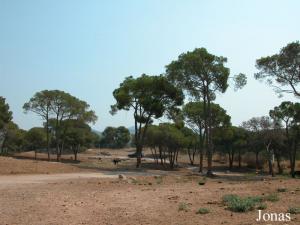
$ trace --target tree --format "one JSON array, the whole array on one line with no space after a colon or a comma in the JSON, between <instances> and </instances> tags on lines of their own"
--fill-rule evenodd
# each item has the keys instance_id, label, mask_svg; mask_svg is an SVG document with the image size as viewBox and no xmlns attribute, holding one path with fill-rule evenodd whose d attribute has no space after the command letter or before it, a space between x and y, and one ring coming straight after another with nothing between
<instances>
[{"instance_id":1,"label":"tree","mask_svg":"<svg viewBox=\"0 0 300 225\"><path fill-rule=\"evenodd\" d=\"M289 156L291 172L292 177L295 177L295 164L296 160L297 142L297 128L299 121L298 115L300 114L300 104L298 103L293 103L288 101L284 101L286 102L282 102L279 106L274 107L274 109L269 112L270 116L280 124L283 124L285 132L285 147L288 152Z\"/></svg>"},{"instance_id":2,"label":"tree","mask_svg":"<svg viewBox=\"0 0 300 225\"><path fill-rule=\"evenodd\" d=\"M19 129L18 125L11 121L10 122L6 124L5 128L5 132L4 132L2 145L0 154L6 155L10 153L11 151L13 152L20 151L25 145L26 144L25 139L26 130Z\"/></svg>"},{"instance_id":3,"label":"tree","mask_svg":"<svg viewBox=\"0 0 300 225\"><path fill-rule=\"evenodd\" d=\"M115 140L115 147L118 148L122 148L126 146L130 140L130 133L129 131L126 127L122 126L121 126L116 129Z\"/></svg>"},{"instance_id":4,"label":"tree","mask_svg":"<svg viewBox=\"0 0 300 225\"><path fill-rule=\"evenodd\" d=\"M30 111L36 114L42 118L45 122L46 137L47 147L48 160L50 160L50 151L49 142L50 144L49 135L49 120L52 112L51 110L51 106L53 99L53 91L43 90L44 91L37 92L28 102L24 104L23 108L25 113L29 112Z\"/></svg>"},{"instance_id":5,"label":"tree","mask_svg":"<svg viewBox=\"0 0 300 225\"><path fill-rule=\"evenodd\" d=\"M114 148L113 147L115 143L115 140L116 128L108 126L109 127L106 127L104 131L102 133L101 146L110 148Z\"/></svg>"},{"instance_id":6,"label":"tree","mask_svg":"<svg viewBox=\"0 0 300 225\"><path fill-rule=\"evenodd\" d=\"M229 69L223 65L228 61L225 57L212 55L204 48L198 48L193 51L181 54L176 61L171 62L170 64L166 66L167 70L167 77L177 85L187 91L189 95L198 101L203 100L204 120L204 128L205 136L204 145L207 151L208 167L207 175L212 175L212 153L213 149L212 136L212 126L211 103L215 98L217 92L224 93L228 87ZM246 78L244 74L240 74L234 77L236 84L235 89L246 84Z\"/></svg>"},{"instance_id":7,"label":"tree","mask_svg":"<svg viewBox=\"0 0 300 225\"><path fill-rule=\"evenodd\" d=\"M184 147L185 149L186 147L190 162L191 165L194 165L195 157L196 153L199 152L199 149L202 149L200 145L201 145L199 141L199 135L196 133L191 129L187 127L182 127L180 130L184 136Z\"/></svg>"},{"instance_id":8,"label":"tree","mask_svg":"<svg viewBox=\"0 0 300 225\"><path fill-rule=\"evenodd\" d=\"M69 126L63 125L63 120L69 120L73 119L77 120L81 120L88 123L94 123L97 119L97 118L93 110L88 110L90 106L84 101L82 101L66 92L55 90L47 91L49 90L43 90L45 91L38 92L31 98L29 102L25 103L23 107L26 112L31 111L42 117L45 121L45 127L47 134L47 145L48 159L50 159L49 138L49 133L51 128L54 136L54 140L56 145L57 161L59 161L64 147L65 135Z\"/></svg>"},{"instance_id":9,"label":"tree","mask_svg":"<svg viewBox=\"0 0 300 225\"><path fill-rule=\"evenodd\" d=\"M255 78L259 80L266 80L268 84L274 88L276 92L281 94L284 93L293 93L295 96L300 97L300 92L299 88L300 80L300 46L299 41L289 43L289 44L281 49L279 53L274 55L260 58L256 62L256 66L259 72L255 74ZM287 85L291 89L284 89Z\"/></svg>"},{"instance_id":10,"label":"tree","mask_svg":"<svg viewBox=\"0 0 300 225\"><path fill-rule=\"evenodd\" d=\"M241 167L241 151L245 146L246 138L244 129L242 128L232 126L228 126L226 127L221 127L214 130L215 134L216 135L214 135L216 148L222 152L224 152L228 155L229 167L230 171L233 167L233 163L235 155L238 151L239 161L239 167Z\"/></svg>"},{"instance_id":11,"label":"tree","mask_svg":"<svg viewBox=\"0 0 300 225\"><path fill-rule=\"evenodd\" d=\"M35 152L35 159L37 159L37 150L42 148L47 147L47 135L44 128L42 127L35 127L26 132L25 137L25 138L27 145L26 147L30 150L34 150Z\"/></svg>"},{"instance_id":12,"label":"tree","mask_svg":"<svg viewBox=\"0 0 300 225\"><path fill-rule=\"evenodd\" d=\"M65 146L71 150L73 152L74 156L74 160L77 161L78 159L78 153L86 147L90 147L92 143L96 141L97 136L94 135L90 126L82 121L83 120L75 120L70 119L63 122L64 126L68 126L68 128L65 134Z\"/></svg>"},{"instance_id":13,"label":"tree","mask_svg":"<svg viewBox=\"0 0 300 225\"><path fill-rule=\"evenodd\" d=\"M254 117L248 121L243 123L243 127L250 131L254 132L256 135L256 141L259 140L262 145L265 149L267 154L267 158L269 167L269 174L273 176L274 176L273 164L274 148L274 143L277 138L278 140L278 132L279 128L277 123L267 116L263 116L261 117ZM255 149L256 153L256 164L258 164L258 155L259 151Z\"/></svg>"},{"instance_id":14,"label":"tree","mask_svg":"<svg viewBox=\"0 0 300 225\"><path fill-rule=\"evenodd\" d=\"M103 136L101 142L102 146L112 148L122 148L126 146L130 140L131 137L130 134L129 130L123 126L121 126L117 128L112 127L108 127L103 131L102 136Z\"/></svg>"},{"instance_id":15,"label":"tree","mask_svg":"<svg viewBox=\"0 0 300 225\"><path fill-rule=\"evenodd\" d=\"M162 166L165 166L166 162L166 158L168 158L170 168L173 169L177 162L179 151L186 147L188 143L187 138L180 128L177 127L176 124L162 123L158 126L154 125L149 126L149 129L146 136L145 143L152 149L154 149L154 154L152 151L155 160L158 164L158 158L160 158ZM158 155L156 149L158 148Z\"/></svg>"},{"instance_id":16,"label":"tree","mask_svg":"<svg viewBox=\"0 0 300 225\"><path fill-rule=\"evenodd\" d=\"M204 109L205 108L204 103L204 102L197 101L199 102L190 102L183 106L183 107L182 111L185 123L197 134L198 134L199 139L198 140L199 145L198 145L200 157L199 169L199 173L203 171L203 156L204 142L206 134L205 129L205 120ZM230 124L230 116L227 115L225 110L222 108L217 104L211 103L211 129L213 129L219 127L229 126Z\"/></svg>"},{"instance_id":17,"label":"tree","mask_svg":"<svg viewBox=\"0 0 300 225\"><path fill-rule=\"evenodd\" d=\"M53 98L51 102L50 108L54 115L53 128L55 136L56 147L57 157L57 161L60 161L61 156L64 148L66 133L69 127L67 123L63 123L64 121L73 120L79 120L88 123L93 123L97 120L97 116L95 115L94 111L88 109L90 106L84 101L80 100L66 92L56 90L52 92Z\"/></svg>"},{"instance_id":18,"label":"tree","mask_svg":"<svg viewBox=\"0 0 300 225\"><path fill-rule=\"evenodd\" d=\"M12 119L12 113L9 109L9 105L5 102L5 98L4 98L0 96L0 153L2 153L5 142L5 140L7 133L7 127L10 122Z\"/></svg>"},{"instance_id":19,"label":"tree","mask_svg":"<svg viewBox=\"0 0 300 225\"><path fill-rule=\"evenodd\" d=\"M135 127L135 140L137 156L137 167L141 167L141 158L145 137L148 127L153 121L153 119L157 119L163 116L167 110L181 105L184 97L182 91L177 88L173 85L163 76L149 76L144 74L138 78L128 77L120 84L120 87L114 90L113 95L117 103L111 106L111 113L114 114L119 110L127 110L125 111L133 110Z\"/></svg>"}]
</instances>

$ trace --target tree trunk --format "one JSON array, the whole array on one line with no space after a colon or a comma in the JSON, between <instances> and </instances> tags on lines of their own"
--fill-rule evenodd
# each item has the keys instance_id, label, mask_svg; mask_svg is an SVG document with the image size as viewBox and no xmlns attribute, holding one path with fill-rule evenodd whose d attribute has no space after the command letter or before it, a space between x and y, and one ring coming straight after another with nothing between
<instances>
[{"instance_id":1,"label":"tree trunk","mask_svg":"<svg viewBox=\"0 0 300 225\"><path fill-rule=\"evenodd\" d=\"M292 150L290 151L292 151L291 156L291 166L290 164L291 168L291 174L292 178L295 178L295 170L296 154L297 145L296 141L294 141Z\"/></svg>"},{"instance_id":2,"label":"tree trunk","mask_svg":"<svg viewBox=\"0 0 300 225\"><path fill-rule=\"evenodd\" d=\"M194 161L191 155L190 148L187 149L187 150L190 162L190 165L194 166L192 165L194 165Z\"/></svg>"},{"instance_id":3,"label":"tree trunk","mask_svg":"<svg viewBox=\"0 0 300 225\"><path fill-rule=\"evenodd\" d=\"M50 161L50 155L49 140L49 119L48 112L47 110L46 121L46 137L47 147L48 161Z\"/></svg>"},{"instance_id":4,"label":"tree trunk","mask_svg":"<svg viewBox=\"0 0 300 225\"><path fill-rule=\"evenodd\" d=\"M75 156L74 154L75 158L75 161L77 161L77 157L79 149L79 147L78 145L76 150L75 148Z\"/></svg>"},{"instance_id":5,"label":"tree trunk","mask_svg":"<svg viewBox=\"0 0 300 225\"><path fill-rule=\"evenodd\" d=\"M258 155L259 157L259 152L255 152L256 160L256 172L260 171L259 170L259 160Z\"/></svg>"},{"instance_id":6,"label":"tree trunk","mask_svg":"<svg viewBox=\"0 0 300 225\"><path fill-rule=\"evenodd\" d=\"M141 166L142 151L142 146L139 145L141 144L138 144L136 149L137 157L137 161L136 168L140 168Z\"/></svg>"},{"instance_id":7,"label":"tree trunk","mask_svg":"<svg viewBox=\"0 0 300 225\"><path fill-rule=\"evenodd\" d=\"M282 174L283 172L283 168L282 170L280 155L278 154L274 155L276 156L277 165L278 169L278 174Z\"/></svg>"},{"instance_id":8,"label":"tree trunk","mask_svg":"<svg viewBox=\"0 0 300 225\"><path fill-rule=\"evenodd\" d=\"M230 171L233 167L234 152L233 154L233 152L229 152L228 154L229 158L229 169Z\"/></svg>"},{"instance_id":9,"label":"tree trunk","mask_svg":"<svg viewBox=\"0 0 300 225\"><path fill-rule=\"evenodd\" d=\"M201 149L200 152L200 159L199 168L199 172L202 173L203 171L203 157L204 159L203 154L203 149Z\"/></svg>"},{"instance_id":10,"label":"tree trunk","mask_svg":"<svg viewBox=\"0 0 300 225\"><path fill-rule=\"evenodd\" d=\"M206 134L207 138L207 159L208 163L207 172L207 176L211 176L213 175L212 168L212 149L213 151L212 147L211 124L211 112L210 107L211 109L210 102L210 98L211 97L207 96L207 121L208 121ZM207 92L209 95L208 89Z\"/></svg>"},{"instance_id":11,"label":"tree trunk","mask_svg":"<svg viewBox=\"0 0 300 225\"><path fill-rule=\"evenodd\" d=\"M241 152L239 148L238 155L238 167L241 168L241 159L242 161Z\"/></svg>"}]
</instances>

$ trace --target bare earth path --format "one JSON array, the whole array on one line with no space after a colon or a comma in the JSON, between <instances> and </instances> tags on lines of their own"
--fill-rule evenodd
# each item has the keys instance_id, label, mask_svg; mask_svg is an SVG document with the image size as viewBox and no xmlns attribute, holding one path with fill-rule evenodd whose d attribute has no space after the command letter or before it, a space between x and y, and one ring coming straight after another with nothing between
<instances>
[{"instance_id":1,"label":"bare earth path","mask_svg":"<svg viewBox=\"0 0 300 225\"><path fill-rule=\"evenodd\" d=\"M33 184L44 183L54 181L59 181L72 179L93 178L118 178L118 176L116 175L109 175L102 173L94 173L91 172L87 173L77 173L47 174L42 174L22 175L5 175L0 176L0 186L10 185L27 184Z\"/></svg>"}]
</instances>

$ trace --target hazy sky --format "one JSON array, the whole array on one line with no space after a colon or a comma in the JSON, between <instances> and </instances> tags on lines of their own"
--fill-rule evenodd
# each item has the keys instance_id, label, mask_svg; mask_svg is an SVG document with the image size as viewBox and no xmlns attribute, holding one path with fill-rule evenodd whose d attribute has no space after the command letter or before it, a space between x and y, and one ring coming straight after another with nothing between
<instances>
[{"instance_id":1,"label":"hazy sky","mask_svg":"<svg viewBox=\"0 0 300 225\"><path fill-rule=\"evenodd\" d=\"M231 70L232 75L242 72L248 75L248 84L242 91L234 92L231 88L223 95L217 97L217 101L232 117L233 124L238 125L243 121L255 116L266 115L270 109L284 100L296 100L292 95L279 99L270 87L253 79L255 71L255 60L260 57L276 53L288 43L300 39L300 1L294 0L248 0L224 1L156 0L122 0L117 1L85 0L78 1L72 0L25 0L0 0L0 95L5 97L13 112L14 120L21 128L27 129L33 126L41 126L41 120L33 114L25 115L21 106L32 97L35 92L45 89L60 89L88 102L100 118L93 128L101 130L108 126L131 126L133 122L132 114L128 112L118 113L115 117L109 114L110 105L114 103L112 92L127 75L138 76L143 73L154 75L163 73L166 65L176 58L179 54L198 47L205 47L211 53L229 58L227 65Z\"/></svg>"}]
</instances>

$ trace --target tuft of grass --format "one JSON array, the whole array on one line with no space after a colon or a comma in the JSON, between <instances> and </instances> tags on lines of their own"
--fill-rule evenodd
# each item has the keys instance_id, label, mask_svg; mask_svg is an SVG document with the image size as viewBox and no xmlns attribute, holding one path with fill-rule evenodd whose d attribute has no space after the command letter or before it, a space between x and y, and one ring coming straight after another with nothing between
<instances>
[{"instance_id":1,"label":"tuft of grass","mask_svg":"<svg viewBox=\"0 0 300 225\"><path fill-rule=\"evenodd\" d=\"M287 192L289 190L286 188L279 188L278 187L277 192Z\"/></svg>"},{"instance_id":2,"label":"tuft of grass","mask_svg":"<svg viewBox=\"0 0 300 225\"><path fill-rule=\"evenodd\" d=\"M187 203L182 202L179 204L178 211L183 211L187 212L189 210L188 205Z\"/></svg>"},{"instance_id":3,"label":"tuft of grass","mask_svg":"<svg viewBox=\"0 0 300 225\"><path fill-rule=\"evenodd\" d=\"M230 211L237 212L247 212L253 210L254 210L257 204L262 202L262 198L257 196L242 198L236 195L226 195L223 197L223 201Z\"/></svg>"},{"instance_id":4,"label":"tuft of grass","mask_svg":"<svg viewBox=\"0 0 300 225\"><path fill-rule=\"evenodd\" d=\"M260 203L257 207L258 210L265 210L267 207L268 206L264 203Z\"/></svg>"},{"instance_id":5,"label":"tuft of grass","mask_svg":"<svg viewBox=\"0 0 300 225\"><path fill-rule=\"evenodd\" d=\"M207 208L199 208L196 213L197 214L206 214L210 213L210 210Z\"/></svg>"},{"instance_id":6,"label":"tuft of grass","mask_svg":"<svg viewBox=\"0 0 300 225\"><path fill-rule=\"evenodd\" d=\"M160 176L156 176L155 179L156 180L156 184L162 184L163 180L164 179Z\"/></svg>"},{"instance_id":7,"label":"tuft of grass","mask_svg":"<svg viewBox=\"0 0 300 225\"><path fill-rule=\"evenodd\" d=\"M198 184L201 185L205 185L206 183L206 178L205 177L199 181Z\"/></svg>"},{"instance_id":8,"label":"tuft of grass","mask_svg":"<svg viewBox=\"0 0 300 225\"><path fill-rule=\"evenodd\" d=\"M264 200L272 202L276 202L280 200L278 194L277 193L273 193L271 194L270 194L264 197Z\"/></svg>"},{"instance_id":9,"label":"tuft of grass","mask_svg":"<svg viewBox=\"0 0 300 225\"><path fill-rule=\"evenodd\" d=\"M288 213L293 214L300 214L300 207L289 207L288 212Z\"/></svg>"}]
</instances>

